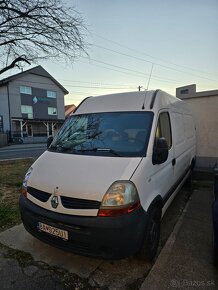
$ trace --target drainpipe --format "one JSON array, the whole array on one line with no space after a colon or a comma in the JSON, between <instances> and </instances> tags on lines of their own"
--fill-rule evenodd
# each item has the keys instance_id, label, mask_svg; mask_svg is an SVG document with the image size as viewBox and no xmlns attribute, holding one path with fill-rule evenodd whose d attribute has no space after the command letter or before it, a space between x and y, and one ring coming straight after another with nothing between
<instances>
[{"instance_id":1,"label":"drainpipe","mask_svg":"<svg viewBox=\"0 0 218 290\"><path fill-rule=\"evenodd\" d=\"M12 139L12 124L11 115L10 102L9 87L9 83L8 82L6 88L7 86L7 91L8 103L8 107L9 121L9 127L10 129L9 138Z\"/></svg>"}]
</instances>

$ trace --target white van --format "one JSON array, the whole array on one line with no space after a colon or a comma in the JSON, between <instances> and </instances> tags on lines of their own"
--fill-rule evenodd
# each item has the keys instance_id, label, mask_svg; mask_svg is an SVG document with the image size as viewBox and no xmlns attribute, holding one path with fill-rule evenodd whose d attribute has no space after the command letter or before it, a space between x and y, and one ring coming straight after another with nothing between
<instances>
[{"instance_id":1,"label":"white van","mask_svg":"<svg viewBox=\"0 0 218 290\"><path fill-rule=\"evenodd\" d=\"M80 254L111 258L120 258L138 253L151 261L155 257L159 241L161 217L184 182L188 177L195 164L195 130L191 114L184 102L160 90L154 91L122 93L86 98L72 115L63 125L46 152L41 155L28 171L24 179L20 205L22 220L27 231L37 238L54 246Z\"/></svg>"}]
</instances>

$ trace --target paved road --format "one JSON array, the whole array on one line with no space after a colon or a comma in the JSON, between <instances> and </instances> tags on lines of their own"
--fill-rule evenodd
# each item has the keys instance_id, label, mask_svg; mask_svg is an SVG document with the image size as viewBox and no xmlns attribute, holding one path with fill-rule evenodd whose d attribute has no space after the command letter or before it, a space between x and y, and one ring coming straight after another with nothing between
<instances>
[{"instance_id":1,"label":"paved road","mask_svg":"<svg viewBox=\"0 0 218 290\"><path fill-rule=\"evenodd\" d=\"M18 145L12 145L5 147L0 148L0 160L11 159L20 158L24 158L29 157L38 158L46 149L46 144L22 144Z\"/></svg>"}]
</instances>

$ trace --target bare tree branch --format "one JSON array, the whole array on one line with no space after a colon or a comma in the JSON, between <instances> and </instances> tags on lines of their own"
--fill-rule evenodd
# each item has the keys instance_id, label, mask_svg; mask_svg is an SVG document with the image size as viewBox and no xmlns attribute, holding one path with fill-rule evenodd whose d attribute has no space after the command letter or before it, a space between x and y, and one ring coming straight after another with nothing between
<instances>
[{"instance_id":1,"label":"bare tree branch","mask_svg":"<svg viewBox=\"0 0 218 290\"><path fill-rule=\"evenodd\" d=\"M14 61L13 59L13 62L9 65L0 70L0 74L1 74L7 71L8 70L9 70L13 68L18 65L19 62L27 62L25 63L30 64L30 62L23 56L19 56L21 57L17 57Z\"/></svg>"},{"instance_id":2,"label":"bare tree branch","mask_svg":"<svg viewBox=\"0 0 218 290\"><path fill-rule=\"evenodd\" d=\"M84 33L86 30L82 17L72 7L68 7L63 4L61 0L0 0L0 74L16 66L33 62L43 59L55 58L58 59L63 58L71 61L78 55L85 51ZM8 60L12 64L7 65Z\"/></svg>"}]
</instances>

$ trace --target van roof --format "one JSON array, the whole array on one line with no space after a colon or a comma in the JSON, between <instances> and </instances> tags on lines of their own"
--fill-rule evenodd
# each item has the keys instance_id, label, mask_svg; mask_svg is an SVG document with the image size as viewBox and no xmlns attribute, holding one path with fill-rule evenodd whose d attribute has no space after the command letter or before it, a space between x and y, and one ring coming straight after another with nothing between
<instances>
[{"instance_id":1,"label":"van roof","mask_svg":"<svg viewBox=\"0 0 218 290\"><path fill-rule=\"evenodd\" d=\"M102 95L94 97L89 97L83 100L76 110L74 114L91 113L105 112L128 111L155 111L165 107L167 108L170 104L174 104L178 102L182 102L181 100L161 90L152 90L148 91L143 91L120 93L114 94Z\"/></svg>"}]
</instances>

